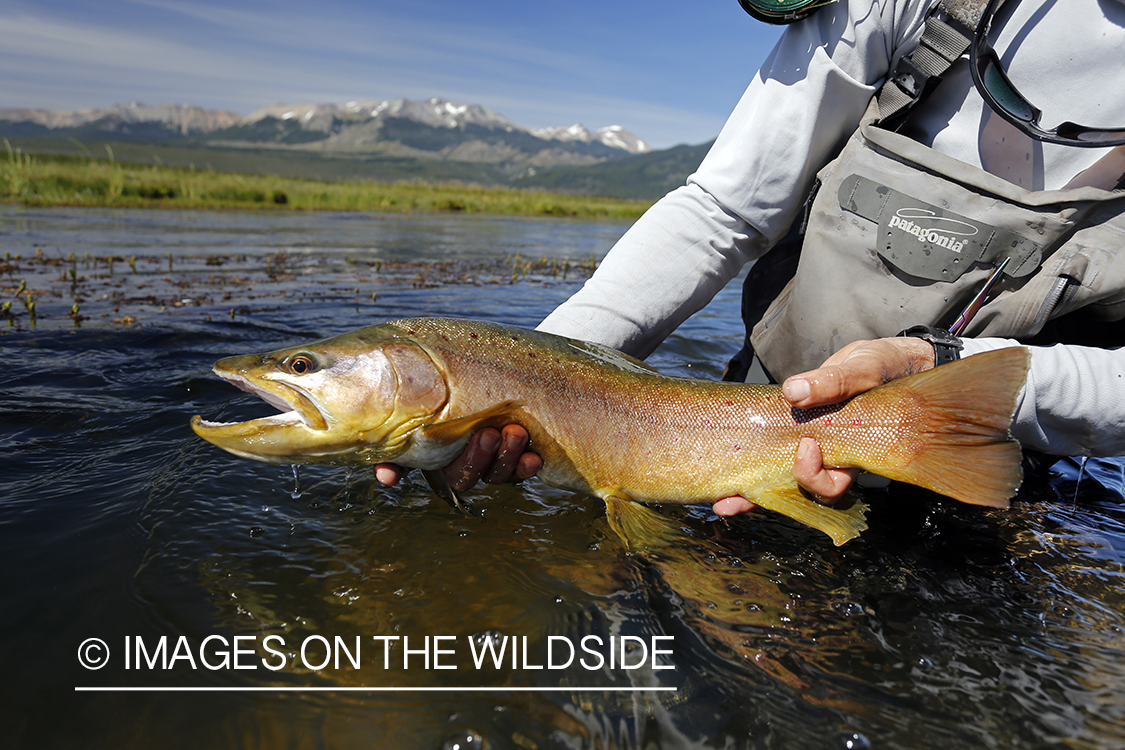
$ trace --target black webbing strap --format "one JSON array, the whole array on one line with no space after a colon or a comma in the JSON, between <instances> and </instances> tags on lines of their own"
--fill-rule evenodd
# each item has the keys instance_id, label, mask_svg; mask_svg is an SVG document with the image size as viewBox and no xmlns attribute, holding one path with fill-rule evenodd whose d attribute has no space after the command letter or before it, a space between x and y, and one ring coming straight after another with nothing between
<instances>
[{"instance_id":1,"label":"black webbing strap","mask_svg":"<svg viewBox=\"0 0 1125 750\"><path fill-rule=\"evenodd\" d=\"M901 58L877 95L880 120L886 125L903 116L933 88L936 83L969 48L974 31L982 16L987 0L942 0L928 15L917 48L909 55Z\"/></svg>"}]
</instances>

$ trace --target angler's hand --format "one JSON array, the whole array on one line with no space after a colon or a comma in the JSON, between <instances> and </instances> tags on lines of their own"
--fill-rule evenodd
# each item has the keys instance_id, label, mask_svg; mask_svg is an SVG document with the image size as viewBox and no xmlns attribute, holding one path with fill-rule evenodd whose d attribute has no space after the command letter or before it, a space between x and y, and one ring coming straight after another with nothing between
<instances>
[{"instance_id":1,"label":"angler's hand","mask_svg":"<svg viewBox=\"0 0 1125 750\"><path fill-rule=\"evenodd\" d=\"M793 406L804 409L838 403L892 380L934 368L934 347L925 340L912 337L893 337L867 341L857 341L847 345L831 356L817 369L789 377L783 384L783 393Z\"/></svg>"},{"instance_id":2,"label":"angler's hand","mask_svg":"<svg viewBox=\"0 0 1125 750\"><path fill-rule=\"evenodd\" d=\"M530 440L527 430L519 425L511 424L500 430L485 428L474 433L462 454L443 470L451 488L456 491L466 491L482 480L492 484L521 481L534 475L542 467L542 460L537 454L525 451ZM404 469L394 464L385 463L376 465L375 471L376 479L386 485L396 485L405 473Z\"/></svg>"},{"instance_id":3,"label":"angler's hand","mask_svg":"<svg viewBox=\"0 0 1125 750\"><path fill-rule=\"evenodd\" d=\"M853 342L832 355L817 369L792 376L783 383L783 394L792 405L799 408L810 408L838 403L897 378L930 369L934 366L932 345L921 339L910 337L894 337L868 341ZM794 461L793 474L799 484L814 495L820 502L831 505L842 496L859 473L858 469L842 467L824 467L820 447L812 438L806 437L800 441ZM757 506L745 498L737 496L722 499L713 504L713 512L720 516L730 516L751 510Z\"/></svg>"},{"instance_id":4,"label":"angler's hand","mask_svg":"<svg viewBox=\"0 0 1125 750\"><path fill-rule=\"evenodd\" d=\"M839 403L892 380L934 368L934 347L925 340L912 337L893 337L869 341L857 341L847 345L827 359L818 369L792 376L783 383L783 393L792 405L799 408L809 408ZM819 446L812 438L803 438L798 448L793 473L799 484L824 503L832 504L842 496L859 473L858 469L824 467Z\"/></svg>"}]
</instances>

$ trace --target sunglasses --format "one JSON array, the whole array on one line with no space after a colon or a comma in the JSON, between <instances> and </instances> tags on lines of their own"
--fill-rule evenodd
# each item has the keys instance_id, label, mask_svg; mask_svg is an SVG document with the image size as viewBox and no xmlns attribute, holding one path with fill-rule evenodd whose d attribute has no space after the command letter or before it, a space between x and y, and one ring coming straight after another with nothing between
<instances>
[{"instance_id":1,"label":"sunglasses","mask_svg":"<svg viewBox=\"0 0 1125 750\"><path fill-rule=\"evenodd\" d=\"M1125 128L1093 128L1065 121L1049 131L1039 125L1041 111L1026 100L1013 85L1004 70L997 55L987 40L992 20L1003 0L990 0L973 36L970 48L970 70L976 88L990 108L1013 125L1034 139L1044 142L1081 147L1099 147L1125 144Z\"/></svg>"},{"instance_id":2,"label":"sunglasses","mask_svg":"<svg viewBox=\"0 0 1125 750\"><path fill-rule=\"evenodd\" d=\"M836 2L836 0L739 0L740 5L749 14L758 20L777 25L786 25L805 18L823 6Z\"/></svg>"}]
</instances>

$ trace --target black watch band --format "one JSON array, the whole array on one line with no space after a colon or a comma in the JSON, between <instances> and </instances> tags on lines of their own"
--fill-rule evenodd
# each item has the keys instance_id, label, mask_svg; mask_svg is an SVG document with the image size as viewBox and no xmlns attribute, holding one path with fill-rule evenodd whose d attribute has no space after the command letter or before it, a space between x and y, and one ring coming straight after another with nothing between
<instances>
[{"instance_id":1,"label":"black watch band","mask_svg":"<svg viewBox=\"0 0 1125 750\"><path fill-rule=\"evenodd\" d=\"M963 342L947 330L925 325L916 325L900 332L896 336L903 337L916 337L928 341L934 347L934 362L936 366L960 360L960 352L963 347Z\"/></svg>"}]
</instances>

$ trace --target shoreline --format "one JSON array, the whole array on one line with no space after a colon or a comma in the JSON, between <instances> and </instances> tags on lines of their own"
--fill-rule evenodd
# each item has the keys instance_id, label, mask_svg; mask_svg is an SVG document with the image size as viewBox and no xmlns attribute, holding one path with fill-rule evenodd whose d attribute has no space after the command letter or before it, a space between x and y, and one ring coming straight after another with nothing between
<instances>
[{"instance_id":1,"label":"shoreline","mask_svg":"<svg viewBox=\"0 0 1125 750\"><path fill-rule=\"evenodd\" d=\"M24 153L9 146L6 157L0 153L0 202L31 207L66 207L281 210L286 211L356 211L394 213L479 214L519 216L633 220L639 217L653 201L452 183L348 181L341 182L123 162L93 158Z\"/></svg>"}]
</instances>

